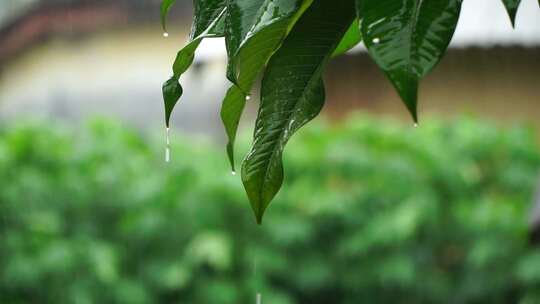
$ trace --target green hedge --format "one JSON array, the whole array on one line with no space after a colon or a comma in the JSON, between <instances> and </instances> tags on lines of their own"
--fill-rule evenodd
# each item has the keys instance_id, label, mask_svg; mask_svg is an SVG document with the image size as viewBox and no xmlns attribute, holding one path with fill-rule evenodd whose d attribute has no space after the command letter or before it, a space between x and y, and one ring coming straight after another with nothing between
<instances>
[{"instance_id":1,"label":"green hedge","mask_svg":"<svg viewBox=\"0 0 540 304\"><path fill-rule=\"evenodd\" d=\"M401 303L539 303L540 299L540 251L528 245L527 218L540 165L540 155L534 131L524 127L502 128L465 118L448 123L431 121L418 128L359 116L340 126L313 125L299 134L287 148L285 159L287 183L267 213L263 227L256 226L238 176L231 176L222 148L184 138L174 138L173 162L167 165L163 160L163 141L149 139L114 123L98 121L79 131L39 124L23 124L1 128L0 134L0 303L180 303L209 304L254 303L256 289L262 291L264 304Z\"/></svg>"}]
</instances>

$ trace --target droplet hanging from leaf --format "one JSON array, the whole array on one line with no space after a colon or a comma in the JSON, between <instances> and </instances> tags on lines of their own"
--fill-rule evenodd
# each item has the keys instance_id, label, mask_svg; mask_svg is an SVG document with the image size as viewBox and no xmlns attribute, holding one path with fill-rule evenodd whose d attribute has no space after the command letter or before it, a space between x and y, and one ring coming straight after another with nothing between
<instances>
[{"instance_id":1,"label":"droplet hanging from leaf","mask_svg":"<svg viewBox=\"0 0 540 304\"><path fill-rule=\"evenodd\" d=\"M192 28L192 35L188 44L178 52L173 65L173 76L163 84L163 96L165 108L165 122L168 128L170 124L170 118L175 107L183 92L183 90L179 82L181 76L191 65L194 59L195 52L203 38L219 37L223 36L224 17L226 9L224 4L224 0L219 1L210 1L204 5L200 4L195 6L195 17ZM172 5L173 1L165 1L162 3L167 3Z\"/></svg>"},{"instance_id":2,"label":"droplet hanging from leaf","mask_svg":"<svg viewBox=\"0 0 540 304\"><path fill-rule=\"evenodd\" d=\"M418 121L417 112L418 82L440 61L447 49L456 27L461 8L461 0L364 0L360 2L362 17L362 35L370 55L391 81L411 114L414 121Z\"/></svg>"},{"instance_id":3,"label":"droplet hanging from leaf","mask_svg":"<svg viewBox=\"0 0 540 304\"><path fill-rule=\"evenodd\" d=\"M169 34L165 35L167 32L167 25L166 27L167 22L167 18L170 10L174 4L175 4L176 0L163 0L161 4L161 22L162 28L164 32L164 36L167 37L168 35Z\"/></svg>"}]
</instances>

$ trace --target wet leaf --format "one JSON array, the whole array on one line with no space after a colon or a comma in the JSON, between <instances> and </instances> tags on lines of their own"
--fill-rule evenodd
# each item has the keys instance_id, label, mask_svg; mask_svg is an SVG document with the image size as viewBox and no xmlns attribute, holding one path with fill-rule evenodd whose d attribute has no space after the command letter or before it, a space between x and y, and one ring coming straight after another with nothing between
<instances>
[{"instance_id":1,"label":"wet leaf","mask_svg":"<svg viewBox=\"0 0 540 304\"><path fill-rule=\"evenodd\" d=\"M245 106L247 95L251 89L258 75L262 70L269 59L279 46L286 35L289 27L298 18L294 18L302 11L302 4L312 1L292 0L235 0L229 2L228 7L226 26L226 39L229 58L228 71L228 77L234 84L228 91L222 105L221 116L229 141L227 145L227 150L231 165L234 171L234 144L239 122Z\"/></svg>"},{"instance_id":2,"label":"wet leaf","mask_svg":"<svg viewBox=\"0 0 540 304\"><path fill-rule=\"evenodd\" d=\"M322 108L325 96L322 75L323 69L346 32L350 27L356 16L354 0L317 0L308 8L270 61L262 82L261 103L256 123L253 147L242 165L242 179L258 223L261 223L264 212L282 185L283 175L282 153L285 145L293 133L316 116Z\"/></svg>"},{"instance_id":3,"label":"wet leaf","mask_svg":"<svg viewBox=\"0 0 540 304\"><path fill-rule=\"evenodd\" d=\"M171 8L174 4L177 1L175 0L163 0L161 4L161 20L162 28L164 32L167 32L166 26L167 20L168 15Z\"/></svg>"},{"instance_id":4,"label":"wet leaf","mask_svg":"<svg viewBox=\"0 0 540 304\"><path fill-rule=\"evenodd\" d=\"M516 16L521 0L503 0L503 2L505 6L511 21L513 27L515 27L515 20Z\"/></svg>"},{"instance_id":5,"label":"wet leaf","mask_svg":"<svg viewBox=\"0 0 540 304\"><path fill-rule=\"evenodd\" d=\"M212 25L217 23L215 22L220 19L220 22L224 22L225 13L227 0L194 0L195 10L194 14L194 18L192 26L192 30L190 36L190 40L194 40L195 38L200 36L204 33L212 29ZM222 37L224 35L223 28L223 23L221 23L220 33Z\"/></svg>"},{"instance_id":6,"label":"wet leaf","mask_svg":"<svg viewBox=\"0 0 540 304\"><path fill-rule=\"evenodd\" d=\"M242 41L246 36L249 31L258 20L259 11L264 9L267 5L265 0L231 0L227 2L226 31L226 36L225 34L226 45L229 61L227 73L229 80L236 84L236 72L233 67L233 62L236 54Z\"/></svg>"},{"instance_id":7,"label":"wet leaf","mask_svg":"<svg viewBox=\"0 0 540 304\"><path fill-rule=\"evenodd\" d=\"M461 0L436 0L432 1L414 0L363 0L361 7L363 17L361 29L365 44L371 56L392 82L416 122L417 120L417 97L419 80L425 76L440 60L445 53L455 30L461 9Z\"/></svg>"},{"instance_id":8,"label":"wet leaf","mask_svg":"<svg viewBox=\"0 0 540 304\"><path fill-rule=\"evenodd\" d=\"M166 127L169 127L170 116L172 112L174 107L182 94L183 90L181 86L176 79L172 78L163 84L163 89L162 87L164 101L165 105L166 121Z\"/></svg>"},{"instance_id":9,"label":"wet leaf","mask_svg":"<svg viewBox=\"0 0 540 304\"><path fill-rule=\"evenodd\" d=\"M171 114L181 95L183 90L179 82L181 75L186 72L191 65L194 59L195 52L203 38L220 37L224 35L224 19L226 9L224 0L217 1L200 1L196 2L195 12L195 16L189 41L187 45L178 52L173 67L173 76L163 84L163 95L165 107L165 118L166 126L169 127Z\"/></svg>"}]
</instances>

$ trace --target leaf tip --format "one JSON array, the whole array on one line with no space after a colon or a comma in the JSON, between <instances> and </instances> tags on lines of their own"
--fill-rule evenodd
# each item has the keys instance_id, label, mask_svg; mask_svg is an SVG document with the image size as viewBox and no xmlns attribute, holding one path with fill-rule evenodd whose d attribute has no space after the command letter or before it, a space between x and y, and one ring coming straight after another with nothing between
<instances>
[{"instance_id":1,"label":"leaf tip","mask_svg":"<svg viewBox=\"0 0 540 304\"><path fill-rule=\"evenodd\" d=\"M412 76L408 75L404 82L396 81L391 78L397 90L399 95L411 116L415 124L418 124L418 80L416 76Z\"/></svg>"},{"instance_id":2,"label":"leaf tip","mask_svg":"<svg viewBox=\"0 0 540 304\"><path fill-rule=\"evenodd\" d=\"M259 214L261 215L256 215L256 221L257 225L260 225L258 226L262 225L263 215L264 214Z\"/></svg>"},{"instance_id":3,"label":"leaf tip","mask_svg":"<svg viewBox=\"0 0 540 304\"><path fill-rule=\"evenodd\" d=\"M230 167L231 165L231 169L234 173L236 171L235 168L234 151L234 144L231 142L230 141L227 145L227 154L229 159Z\"/></svg>"},{"instance_id":4,"label":"leaf tip","mask_svg":"<svg viewBox=\"0 0 540 304\"><path fill-rule=\"evenodd\" d=\"M410 112L415 126L418 126L419 122L417 109L415 105L414 109L409 109Z\"/></svg>"},{"instance_id":5,"label":"leaf tip","mask_svg":"<svg viewBox=\"0 0 540 304\"><path fill-rule=\"evenodd\" d=\"M162 90L163 92L163 98L165 110L165 123L167 128L169 128L170 120L172 113L174 108L181 96L183 92L182 88L177 78L173 76L163 84Z\"/></svg>"},{"instance_id":6,"label":"leaf tip","mask_svg":"<svg viewBox=\"0 0 540 304\"><path fill-rule=\"evenodd\" d=\"M266 208L262 207L259 203L261 202L257 202L254 205L252 201L252 207L255 217L256 222L258 225L262 225L264 215L265 211ZM251 198L250 199L251 201Z\"/></svg>"},{"instance_id":7,"label":"leaf tip","mask_svg":"<svg viewBox=\"0 0 540 304\"><path fill-rule=\"evenodd\" d=\"M161 19L161 25L164 32L165 33L167 33L167 25L166 27L167 19L168 15L171 8L174 4L177 1L175 0L163 0L161 4L160 11L161 11L160 15Z\"/></svg>"}]
</instances>

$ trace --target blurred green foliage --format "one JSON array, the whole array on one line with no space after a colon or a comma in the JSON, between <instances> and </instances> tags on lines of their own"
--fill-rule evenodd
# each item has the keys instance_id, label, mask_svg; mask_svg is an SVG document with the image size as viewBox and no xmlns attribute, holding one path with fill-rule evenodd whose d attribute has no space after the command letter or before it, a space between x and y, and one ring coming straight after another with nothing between
<instances>
[{"instance_id":1,"label":"blurred green foliage","mask_svg":"<svg viewBox=\"0 0 540 304\"><path fill-rule=\"evenodd\" d=\"M0 303L182 303L205 304L255 303L255 291L261 290L265 304L389 303L540 303L540 251L529 245L527 219L540 163L540 153L532 130L524 127L500 128L466 118L449 123L431 121L416 129L396 123L357 117L339 126L312 125L296 137L285 153L286 185L270 208L262 228L256 225L238 177L232 177L221 149L189 139L174 138L173 162L163 163L163 142L147 138L113 123L98 121L77 132L37 123L3 127L0 134Z\"/></svg>"}]
</instances>

